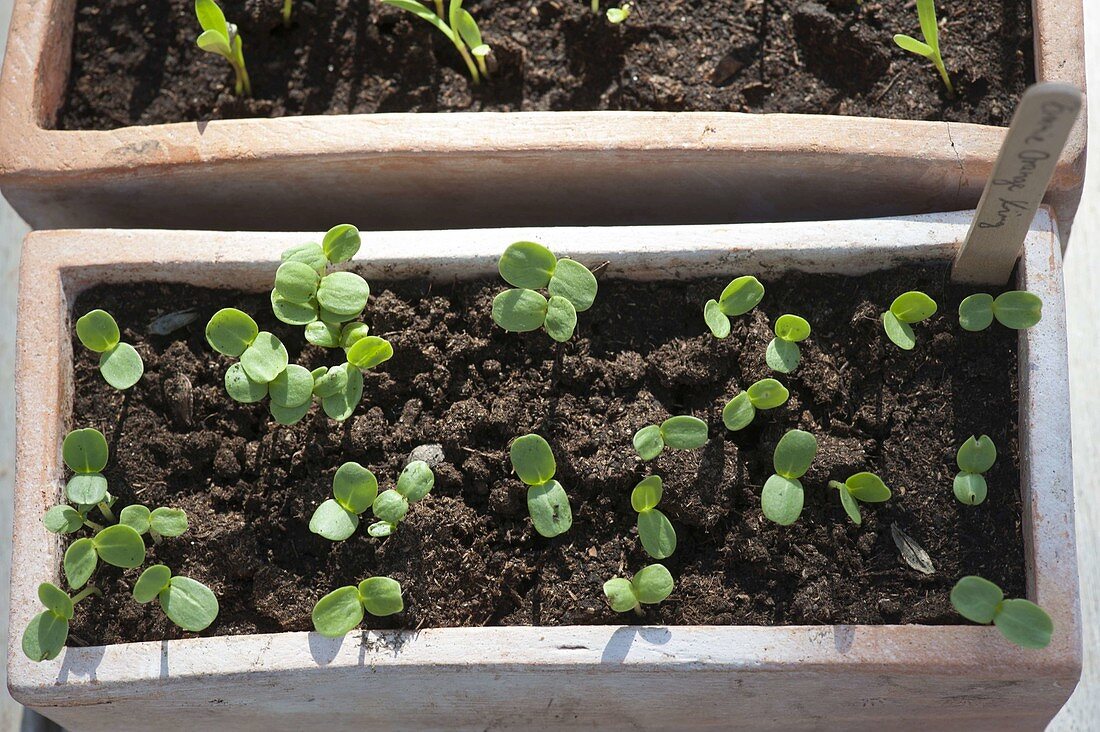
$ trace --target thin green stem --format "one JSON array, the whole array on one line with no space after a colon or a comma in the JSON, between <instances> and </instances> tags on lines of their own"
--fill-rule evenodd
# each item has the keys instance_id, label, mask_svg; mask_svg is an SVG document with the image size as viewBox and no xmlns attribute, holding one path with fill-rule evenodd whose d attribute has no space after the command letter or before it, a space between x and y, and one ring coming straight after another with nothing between
<instances>
[{"instance_id":1,"label":"thin green stem","mask_svg":"<svg viewBox=\"0 0 1100 732\"><path fill-rule=\"evenodd\" d=\"M285 0L282 11L282 16L284 27L290 27L291 23L292 9L292 4L293 0Z\"/></svg>"},{"instance_id":2,"label":"thin green stem","mask_svg":"<svg viewBox=\"0 0 1100 732\"><path fill-rule=\"evenodd\" d=\"M639 602L634 606L633 611L640 617L644 617L644 613Z\"/></svg>"},{"instance_id":3,"label":"thin green stem","mask_svg":"<svg viewBox=\"0 0 1100 732\"><path fill-rule=\"evenodd\" d=\"M591 0L591 9L593 13L599 13L599 0Z\"/></svg>"},{"instance_id":4,"label":"thin green stem","mask_svg":"<svg viewBox=\"0 0 1100 732\"><path fill-rule=\"evenodd\" d=\"M240 36L235 36L235 59L233 65L236 75L235 91L238 96L252 96L252 90L243 55L243 43Z\"/></svg>"},{"instance_id":5,"label":"thin green stem","mask_svg":"<svg viewBox=\"0 0 1100 732\"><path fill-rule=\"evenodd\" d=\"M938 52L933 56L933 62L948 90L950 96L954 97L955 92L951 81L941 56L940 56Z\"/></svg>"},{"instance_id":6,"label":"thin green stem","mask_svg":"<svg viewBox=\"0 0 1100 732\"><path fill-rule=\"evenodd\" d=\"M846 488L845 484L831 479L828 483L829 487L839 490L845 489Z\"/></svg>"},{"instance_id":7,"label":"thin green stem","mask_svg":"<svg viewBox=\"0 0 1100 732\"><path fill-rule=\"evenodd\" d=\"M92 594L102 596L102 592L96 587L92 585L89 585L76 595L71 598L73 605Z\"/></svg>"},{"instance_id":8,"label":"thin green stem","mask_svg":"<svg viewBox=\"0 0 1100 732\"><path fill-rule=\"evenodd\" d=\"M474 56L475 59L482 75L485 79L489 79L489 73L485 59L483 56Z\"/></svg>"},{"instance_id":9,"label":"thin green stem","mask_svg":"<svg viewBox=\"0 0 1100 732\"><path fill-rule=\"evenodd\" d=\"M153 541L155 545L161 543L163 537L155 531L150 528L149 530L149 534Z\"/></svg>"},{"instance_id":10,"label":"thin green stem","mask_svg":"<svg viewBox=\"0 0 1100 732\"><path fill-rule=\"evenodd\" d=\"M436 12L440 19L446 17L443 0L434 0Z\"/></svg>"},{"instance_id":11,"label":"thin green stem","mask_svg":"<svg viewBox=\"0 0 1100 732\"><path fill-rule=\"evenodd\" d=\"M477 67L468 51L462 41L457 39L457 33L456 38L455 45L466 64L474 84L476 85L480 83L480 76Z\"/></svg>"},{"instance_id":12,"label":"thin green stem","mask_svg":"<svg viewBox=\"0 0 1100 732\"><path fill-rule=\"evenodd\" d=\"M115 523L117 522L115 515L105 501L102 501L97 504L97 507L101 513L108 522Z\"/></svg>"},{"instance_id":13,"label":"thin green stem","mask_svg":"<svg viewBox=\"0 0 1100 732\"><path fill-rule=\"evenodd\" d=\"M83 523L86 526L96 531L102 531L105 527L97 523L90 521L92 520L85 519Z\"/></svg>"}]
</instances>

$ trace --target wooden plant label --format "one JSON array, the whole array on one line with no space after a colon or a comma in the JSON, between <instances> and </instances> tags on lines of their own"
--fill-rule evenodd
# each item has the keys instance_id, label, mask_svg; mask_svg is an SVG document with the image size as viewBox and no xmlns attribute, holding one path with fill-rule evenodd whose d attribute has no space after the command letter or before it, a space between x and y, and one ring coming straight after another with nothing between
<instances>
[{"instance_id":1,"label":"wooden plant label","mask_svg":"<svg viewBox=\"0 0 1100 732\"><path fill-rule=\"evenodd\" d=\"M1072 85L1046 82L1033 85L1025 91L1012 120L990 178L981 197L973 222L954 262L952 279L957 282L994 285L1003 285L1008 281L1033 218L1045 194L1066 141L1082 106L1082 93Z\"/></svg>"}]
</instances>

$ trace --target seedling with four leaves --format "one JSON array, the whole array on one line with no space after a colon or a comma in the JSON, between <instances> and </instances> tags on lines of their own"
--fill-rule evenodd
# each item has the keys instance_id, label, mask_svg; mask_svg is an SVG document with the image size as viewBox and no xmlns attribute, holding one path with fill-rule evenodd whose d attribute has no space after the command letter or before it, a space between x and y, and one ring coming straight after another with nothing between
<instances>
[{"instance_id":1,"label":"seedling with four leaves","mask_svg":"<svg viewBox=\"0 0 1100 732\"><path fill-rule=\"evenodd\" d=\"M642 459L647 461L655 458L663 452L666 446L677 450L690 450L700 448L706 443L708 436L708 427L704 421L691 415L678 415L666 419L659 425L648 425L637 431L633 438L634 448Z\"/></svg>"},{"instance_id":2,"label":"seedling with four leaves","mask_svg":"<svg viewBox=\"0 0 1100 732\"><path fill-rule=\"evenodd\" d=\"M598 286L595 277L587 267L572 259L559 259L547 248L534 242L520 242L510 244L499 260L498 269L502 278L515 288L500 293L493 299L492 318L497 325L510 332L530 332L542 327L557 342L567 342L573 335L577 322L577 313L591 308L597 294ZM547 289L548 298L537 290Z\"/></svg>"},{"instance_id":3,"label":"seedling with four leaves","mask_svg":"<svg viewBox=\"0 0 1100 732\"><path fill-rule=\"evenodd\" d=\"M634 611L639 616L643 614L641 604L658 604L667 598L674 589L674 581L669 571L662 564L654 563L638 571L632 579L616 577L604 582L603 590L613 610L620 612Z\"/></svg>"},{"instance_id":4,"label":"seedling with four leaves","mask_svg":"<svg viewBox=\"0 0 1100 732\"><path fill-rule=\"evenodd\" d=\"M766 363L771 369L783 373L790 373L797 367L801 356L801 352L798 343L808 338L811 332L810 324L802 317L791 314L784 314L777 319L774 326L775 337L769 343L766 350Z\"/></svg>"},{"instance_id":5,"label":"seedling with four leaves","mask_svg":"<svg viewBox=\"0 0 1100 732\"><path fill-rule=\"evenodd\" d=\"M434 474L426 461L417 460L409 463L402 471L398 478L395 488L380 492L372 503L372 512L378 520L368 527L368 533L374 537L384 537L390 535L407 514L410 504L420 500L429 493L434 485Z\"/></svg>"},{"instance_id":6,"label":"seedling with four leaves","mask_svg":"<svg viewBox=\"0 0 1100 732\"><path fill-rule=\"evenodd\" d=\"M919 23L924 40L923 42L905 34L897 34L892 37L894 41L900 48L930 60L939 73L948 91L949 95L954 96L954 89L942 57L939 44L938 27L934 0L916 0Z\"/></svg>"},{"instance_id":7,"label":"seedling with four leaves","mask_svg":"<svg viewBox=\"0 0 1100 732\"><path fill-rule=\"evenodd\" d=\"M1032 293L1025 291L1008 291L994 298L987 293L977 293L964 298L959 305L959 323L964 330L975 332L984 330L991 325L994 319L1006 327L1019 330L1029 328L1040 322L1042 314L1042 300Z\"/></svg>"},{"instance_id":8,"label":"seedling with four leaves","mask_svg":"<svg viewBox=\"0 0 1100 732\"><path fill-rule=\"evenodd\" d=\"M125 390L135 385L144 374L144 364L139 354L133 346L120 340L120 330L114 318L105 311L97 309L89 312L79 318L76 323L76 331L78 338L85 347L94 352L100 354L99 369L105 381L116 389Z\"/></svg>"},{"instance_id":9,"label":"seedling with four leaves","mask_svg":"<svg viewBox=\"0 0 1100 732\"><path fill-rule=\"evenodd\" d=\"M775 379L765 378L754 383L745 391L737 395L724 406L722 414L723 424L731 431L738 431L748 426L754 420L757 410L767 410L776 408L785 403L789 397L789 392L783 384Z\"/></svg>"},{"instance_id":10,"label":"seedling with four leaves","mask_svg":"<svg viewBox=\"0 0 1100 732\"><path fill-rule=\"evenodd\" d=\"M806 431L795 429L784 434L777 444L773 454L773 465L775 473L767 479L762 489L761 502L763 514L769 519L780 525L790 525L800 517L804 503L804 490L800 479L808 470L817 452L818 445L815 437Z\"/></svg>"},{"instance_id":11,"label":"seedling with four leaves","mask_svg":"<svg viewBox=\"0 0 1100 732\"><path fill-rule=\"evenodd\" d=\"M915 347L916 339L911 325L924 320L935 314L937 310L937 305L934 300L924 293L919 291L909 291L897 297L892 303L889 309L882 314L882 321L884 330L891 341L899 347L905 350L911 350Z\"/></svg>"},{"instance_id":12,"label":"seedling with four leaves","mask_svg":"<svg viewBox=\"0 0 1100 732\"><path fill-rule=\"evenodd\" d=\"M416 0L381 0L383 2L411 13L433 25L454 45L465 63L474 84L479 84L482 78L488 78L488 70L485 59L491 51L490 47L484 43L476 21L470 13L462 7L463 0L451 0L447 10L447 21L443 19L444 13L443 0L434 0L435 12Z\"/></svg>"},{"instance_id":13,"label":"seedling with four leaves","mask_svg":"<svg viewBox=\"0 0 1100 732\"><path fill-rule=\"evenodd\" d=\"M25 655L33 661L38 662L56 658L64 647L69 633L69 623L74 613L74 605L92 594L102 594L95 586L89 586L72 597L61 589L50 583L39 584L38 598L47 609L32 618L22 637L22 649Z\"/></svg>"},{"instance_id":14,"label":"seedling with four leaves","mask_svg":"<svg viewBox=\"0 0 1100 732\"><path fill-rule=\"evenodd\" d=\"M983 474L993 466L997 456L995 445L986 434L979 437L970 436L959 449L956 458L960 471L955 477L953 483L953 491L956 498L962 503L969 505L979 505L987 498L988 486Z\"/></svg>"},{"instance_id":15,"label":"seedling with four leaves","mask_svg":"<svg viewBox=\"0 0 1100 732\"><path fill-rule=\"evenodd\" d=\"M970 621L981 624L993 623L1007 640L1023 648L1038 649L1046 647L1050 642L1053 632L1053 623L1048 614L1037 605L1025 599L1005 599L1003 591L994 583L978 576L967 576L960 579L951 591L950 598L952 604L961 615Z\"/></svg>"},{"instance_id":16,"label":"seedling with four leaves","mask_svg":"<svg viewBox=\"0 0 1100 732\"><path fill-rule=\"evenodd\" d=\"M316 604L312 612L312 619L316 631L326 637L341 637L353 630L361 623L364 617L364 611L376 617L382 617L400 613L404 609L401 586L397 581L387 577L371 577L361 582L356 586L347 586L339 588L321 598Z\"/></svg>"},{"instance_id":17,"label":"seedling with four leaves","mask_svg":"<svg viewBox=\"0 0 1100 732\"><path fill-rule=\"evenodd\" d=\"M891 491L879 477L873 473L867 472L860 472L851 476L843 483L833 480L829 482L829 486L838 490L843 508L851 520L857 525L861 525L862 519L858 503L875 503L884 502L891 497Z\"/></svg>"},{"instance_id":18,"label":"seedling with four leaves","mask_svg":"<svg viewBox=\"0 0 1100 732\"><path fill-rule=\"evenodd\" d=\"M236 25L227 22L223 12L214 0L195 0L195 13L203 31L196 41L200 49L223 57L232 67L236 76L234 89L237 96L252 96L251 86L243 55L243 44Z\"/></svg>"},{"instance_id":19,"label":"seedling with four leaves","mask_svg":"<svg viewBox=\"0 0 1100 732\"><path fill-rule=\"evenodd\" d=\"M74 474L65 485L65 497L73 506L61 504L48 510L43 520L49 530L55 533L71 533L84 525L97 530L103 528L100 524L90 521L88 514L96 507L107 521L114 522L116 518L111 508L115 500L108 490L108 482L101 472L106 466L109 459L109 449L106 439L101 432L93 428L84 428L70 431L64 439L62 446L62 457L65 464Z\"/></svg>"},{"instance_id":20,"label":"seedling with four leaves","mask_svg":"<svg viewBox=\"0 0 1100 732\"><path fill-rule=\"evenodd\" d=\"M650 475L640 481L633 490L631 496L631 507L638 513L637 526L640 539L645 552L655 559L665 559L675 552L677 540L675 529L665 515L656 508L663 494L663 482L659 475Z\"/></svg>"},{"instance_id":21,"label":"seedling with four leaves","mask_svg":"<svg viewBox=\"0 0 1100 732\"><path fill-rule=\"evenodd\" d=\"M711 299L706 302L704 308L704 319L709 329L716 338L723 339L727 338L731 331L730 318L742 315L753 309L763 298L765 291L763 286L757 278L750 275L735 278L724 289L718 300Z\"/></svg>"},{"instance_id":22,"label":"seedling with four leaves","mask_svg":"<svg viewBox=\"0 0 1100 732\"><path fill-rule=\"evenodd\" d=\"M514 471L521 481L528 486L527 505L534 529L543 537L552 538L566 532L572 525L572 514L568 496L559 482L553 479L556 472L556 461L547 440L536 434L527 434L515 439L510 445L510 460Z\"/></svg>"},{"instance_id":23,"label":"seedling with four leaves","mask_svg":"<svg viewBox=\"0 0 1100 732\"><path fill-rule=\"evenodd\" d=\"M217 617L219 610L219 604L215 594L205 585L188 577L174 576L167 565L157 564L146 568L133 586L132 597L140 604L145 604L155 599L159 601L161 609L169 619L181 629L192 632L199 632L210 626Z\"/></svg>"}]
</instances>

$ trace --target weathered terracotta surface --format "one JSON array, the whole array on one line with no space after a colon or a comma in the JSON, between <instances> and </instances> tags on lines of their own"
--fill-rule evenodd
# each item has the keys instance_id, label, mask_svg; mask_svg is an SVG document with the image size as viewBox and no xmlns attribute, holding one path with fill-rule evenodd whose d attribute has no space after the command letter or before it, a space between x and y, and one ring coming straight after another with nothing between
<instances>
[{"instance_id":1,"label":"weathered terracotta surface","mask_svg":"<svg viewBox=\"0 0 1100 732\"><path fill-rule=\"evenodd\" d=\"M524 225L682 223L837 218L973 208L994 162L1004 128L969 124L829 116L698 113L590 112L348 115L181 123L95 132L51 131L68 72L74 0L16 0L0 92L0 189L34 228L109 226L278 230L326 228L339 221L356 221L375 229ZM1085 86L1081 0L1035 0L1036 78ZM1050 197L1064 226L1076 209L1084 173L1085 127L1083 114L1054 180Z\"/></svg>"},{"instance_id":2,"label":"weathered terracotta surface","mask_svg":"<svg viewBox=\"0 0 1100 732\"><path fill-rule=\"evenodd\" d=\"M1057 627L1052 644L1041 652L1009 646L994 628L974 626L645 627L539 627L428 629L415 633L363 633L332 641L307 633L207 638L68 649L56 661L32 664L19 651L20 633L37 609L36 588L41 581L58 581L59 541L41 526L40 517L62 492L60 446L71 401L70 330L67 307L79 291L95 283L153 280L267 289L284 245L304 235L146 231L67 231L30 234L24 245L19 310L17 466L9 682L14 696L72 730L227 729L247 731L326 729L716 729L809 730L1040 730L1069 696L1079 677L1081 657L1070 450L1066 350L1059 247L1051 219L1041 210L1027 241L1018 284L1044 298L1044 319L1019 337L1021 474L1029 597L1046 607ZM877 221L680 227L521 229L367 234L357 261L366 277L425 276L447 279L491 273L503 245L518 239L542 240L561 254L613 261L603 276L647 278L789 270L862 273L905 261L951 260L967 230L971 213L957 213Z\"/></svg>"}]
</instances>

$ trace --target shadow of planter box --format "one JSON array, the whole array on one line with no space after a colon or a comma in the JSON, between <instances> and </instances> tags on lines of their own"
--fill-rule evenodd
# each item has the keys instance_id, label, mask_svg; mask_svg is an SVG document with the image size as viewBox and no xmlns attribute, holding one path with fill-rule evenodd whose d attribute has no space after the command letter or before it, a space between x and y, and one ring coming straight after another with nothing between
<instances>
[{"instance_id":1,"label":"shadow of planter box","mask_svg":"<svg viewBox=\"0 0 1100 732\"><path fill-rule=\"evenodd\" d=\"M417 229L507 225L694 223L859 217L962 209L975 206L1003 138L1004 128L973 124L785 114L598 112L395 114L320 116L177 123L102 131L59 131L51 129L63 96L69 69L75 0L16 0L0 92L0 189L22 216L35 228L102 227L212 228L265 230L327 228L337 221L357 221L376 229ZM1081 0L1034 0L1035 67L1037 78L1085 86ZM1056 173L1049 198L1066 233L1081 194L1087 130L1083 113Z\"/></svg>"},{"instance_id":2,"label":"shadow of planter box","mask_svg":"<svg viewBox=\"0 0 1100 732\"><path fill-rule=\"evenodd\" d=\"M95 284L154 280L264 291L269 285L288 234L139 231L78 231L31 233L24 244L20 287L17 401L18 437L9 682L13 697L74 731L176 729L183 718L193 729L271 730L370 729L712 729L807 730L825 727L849 730L1039 730L1056 713L1078 682L1081 656L1060 248L1051 218L1041 209L1027 238L1017 284L1043 298L1043 321L1019 335L1020 456L1027 595L1051 613L1057 631L1043 651L1022 650L1007 643L993 626L633 626L497 627L353 633L338 641L305 632L176 640L66 649L55 661L33 664L19 653L21 632L38 608L37 584L59 580L60 540L42 527L41 516L62 494L60 448L72 402L70 305L79 292ZM860 274L906 263L950 260L968 229L970 212L882 220L688 227L544 228L367 234L356 262L368 278L427 277L442 281L493 274L503 243L525 238L543 242L562 255L622 264L605 275L648 279L791 270Z\"/></svg>"}]
</instances>

